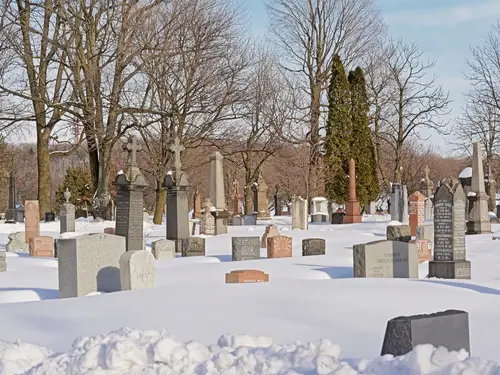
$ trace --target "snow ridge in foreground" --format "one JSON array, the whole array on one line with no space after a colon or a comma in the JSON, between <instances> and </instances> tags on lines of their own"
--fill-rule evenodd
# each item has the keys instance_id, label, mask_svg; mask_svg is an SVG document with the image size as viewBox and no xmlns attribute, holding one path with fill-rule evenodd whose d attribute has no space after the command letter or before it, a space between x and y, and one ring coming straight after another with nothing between
<instances>
[{"instance_id":1,"label":"snow ridge in foreground","mask_svg":"<svg viewBox=\"0 0 500 375\"><path fill-rule=\"evenodd\" d=\"M75 339L70 352L54 354L48 349L29 344L21 343L10 344L0 342L0 374L5 375L25 374L36 375L77 375L82 374L131 375L168 374L191 375L196 374L219 375L241 375L245 374L280 375L353 375L360 374L383 375L467 375L471 374L486 375L500 375L500 366L496 363L478 358L469 358L467 351L451 352L442 347L437 349L430 345L417 346L411 353L400 357L384 356L370 360L366 359L345 361L340 358L340 347L326 339L305 343L298 342L288 345L277 345L271 338L240 335L222 335L217 344L207 346L194 341L182 343L166 332L132 330L127 328L123 328L105 335Z\"/></svg>"}]
</instances>

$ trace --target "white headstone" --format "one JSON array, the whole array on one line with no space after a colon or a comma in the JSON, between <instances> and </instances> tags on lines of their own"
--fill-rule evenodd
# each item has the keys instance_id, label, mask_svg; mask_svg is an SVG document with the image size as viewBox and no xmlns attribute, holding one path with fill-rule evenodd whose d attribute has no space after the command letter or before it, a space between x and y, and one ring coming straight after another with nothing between
<instances>
[{"instance_id":1,"label":"white headstone","mask_svg":"<svg viewBox=\"0 0 500 375\"><path fill-rule=\"evenodd\" d=\"M307 230L308 228L308 221L307 200L300 197L294 197L292 203L292 229L296 229Z\"/></svg>"},{"instance_id":2,"label":"white headstone","mask_svg":"<svg viewBox=\"0 0 500 375\"><path fill-rule=\"evenodd\" d=\"M217 150L211 158L210 180L209 191L210 200L217 210L222 210L226 209L224 186L223 161L223 157Z\"/></svg>"},{"instance_id":3,"label":"white headstone","mask_svg":"<svg viewBox=\"0 0 500 375\"><path fill-rule=\"evenodd\" d=\"M120 259L120 272L121 290L131 290L149 288L154 288L156 283L156 276L154 264L155 260L153 256L149 251L140 250L138 251L129 251L123 254Z\"/></svg>"},{"instance_id":4,"label":"white headstone","mask_svg":"<svg viewBox=\"0 0 500 375\"><path fill-rule=\"evenodd\" d=\"M159 260L166 259L174 259L176 256L175 241L165 239L162 239L152 242L152 253L154 257Z\"/></svg>"}]
</instances>

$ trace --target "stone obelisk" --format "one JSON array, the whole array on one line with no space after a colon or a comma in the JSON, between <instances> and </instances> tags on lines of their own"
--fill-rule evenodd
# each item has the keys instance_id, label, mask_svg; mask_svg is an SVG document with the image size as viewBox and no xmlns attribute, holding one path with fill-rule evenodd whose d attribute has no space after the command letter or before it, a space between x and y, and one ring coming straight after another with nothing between
<instances>
[{"instance_id":1,"label":"stone obelisk","mask_svg":"<svg viewBox=\"0 0 500 375\"><path fill-rule=\"evenodd\" d=\"M348 224L353 223L361 223L360 208L359 203L356 198L356 187L355 166L355 162L352 158L349 163L349 199L346 205L346 214L344 218L344 223Z\"/></svg>"},{"instance_id":2,"label":"stone obelisk","mask_svg":"<svg viewBox=\"0 0 500 375\"><path fill-rule=\"evenodd\" d=\"M229 213L226 208L224 188L223 160L223 156L217 150L210 159L211 161L209 196L216 210L211 212L215 219L215 235L227 233L227 220L229 216Z\"/></svg>"},{"instance_id":3,"label":"stone obelisk","mask_svg":"<svg viewBox=\"0 0 500 375\"><path fill-rule=\"evenodd\" d=\"M467 198L469 201L469 212L467 224L467 234L472 234L491 233L491 226L488 214L488 203L489 197L485 191L485 185L481 149L481 143L476 141L473 145L472 177L471 186L471 192Z\"/></svg>"}]
</instances>

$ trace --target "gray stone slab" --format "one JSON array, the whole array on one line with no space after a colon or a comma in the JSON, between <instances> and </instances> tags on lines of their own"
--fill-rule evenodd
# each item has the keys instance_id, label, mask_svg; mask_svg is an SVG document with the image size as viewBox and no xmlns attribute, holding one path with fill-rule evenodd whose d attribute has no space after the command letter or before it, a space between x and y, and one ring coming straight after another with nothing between
<instances>
[{"instance_id":1,"label":"gray stone slab","mask_svg":"<svg viewBox=\"0 0 500 375\"><path fill-rule=\"evenodd\" d=\"M233 215L232 224L234 226L242 226L243 224L243 218L241 216L237 215L235 215L234 217Z\"/></svg>"},{"instance_id":2,"label":"gray stone slab","mask_svg":"<svg viewBox=\"0 0 500 375\"><path fill-rule=\"evenodd\" d=\"M149 251L142 250L138 251L129 251L121 255L120 260L120 274L121 290L132 290L150 288L154 288L156 285L155 259Z\"/></svg>"},{"instance_id":3,"label":"gray stone slab","mask_svg":"<svg viewBox=\"0 0 500 375\"><path fill-rule=\"evenodd\" d=\"M383 278L418 278L418 248L417 244L396 241L382 240L364 244L354 245L353 252L354 277Z\"/></svg>"},{"instance_id":4,"label":"gray stone slab","mask_svg":"<svg viewBox=\"0 0 500 375\"><path fill-rule=\"evenodd\" d=\"M63 203L60 207L60 212L59 216L60 220L60 233L73 232L75 231L75 206L70 203Z\"/></svg>"},{"instance_id":5,"label":"gray stone slab","mask_svg":"<svg viewBox=\"0 0 500 375\"><path fill-rule=\"evenodd\" d=\"M471 262L464 260L462 261L429 261L429 277L433 277L447 279L471 279Z\"/></svg>"},{"instance_id":6,"label":"gray stone slab","mask_svg":"<svg viewBox=\"0 0 500 375\"><path fill-rule=\"evenodd\" d=\"M306 256L325 255L326 250L326 241L323 239L319 239L316 238L312 239L303 239L302 242L302 256Z\"/></svg>"},{"instance_id":7,"label":"gray stone slab","mask_svg":"<svg viewBox=\"0 0 500 375\"><path fill-rule=\"evenodd\" d=\"M187 242L187 246L183 246L182 251L182 256L184 257L199 256L205 256L205 239L200 237L191 237Z\"/></svg>"},{"instance_id":8,"label":"gray stone slab","mask_svg":"<svg viewBox=\"0 0 500 375\"><path fill-rule=\"evenodd\" d=\"M22 232L17 232L9 234L8 237L9 241L6 246L6 251L11 252L20 252L27 253L29 250L29 244L25 242L25 233L24 231Z\"/></svg>"},{"instance_id":9,"label":"gray stone slab","mask_svg":"<svg viewBox=\"0 0 500 375\"><path fill-rule=\"evenodd\" d=\"M84 296L94 292L113 292L121 290L120 279L120 257L126 250L126 244L124 236L119 236L99 233L95 234L66 239L58 239L58 261L59 283L59 293L61 298Z\"/></svg>"},{"instance_id":10,"label":"gray stone slab","mask_svg":"<svg viewBox=\"0 0 500 375\"><path fill-rule=\"evenodd\" d=\"M155 259L159 260L168 259L174 259L176 256L176 246L175 241L165 239L161 239L156 241L152 242L152 253Z\"/></svg>"},{"instance_id":11,"label":"gray stone slab","mask_svg":"<svg viewBox=\"0 0 500 375\"><path fill-rule=\"evenodd\" d=\"M257 225L257 214L252 214L254 215L244 215L243 218L243 225Z\"/></svg>"},{"instance_id":12,"label":"gray stone slab","mask_svg":"<svg viewBox=\"0 0 500 375\"><path fill-rule=\"evenodd\" d=\"M393 241L408 242L411 240L411 233L410 226L405 224L400 224L402 225L388 225L386 229L386 234L387 240Z\"/></svg>"},{"instance_id":13,"label":"gray stone slab","mask_svg":"<svg viewBox=\"0 0 500 375\"><path fill-rule=\"evenodd\" d=\"M232 261L238 261L260 259L260 237L256 236L257 237L232 237Z\"/></svg>"},{"instance_id":14,"label":"gray stone slab","mask_svg":"<svg viewBox=\"0 0 500 375\"><path fill-rule=\"evenodd\" d=\"M457 351L464 349L470 353L469 324L468 313L460 310L449 310L432 314L397 317L388 321L385 334L381 355L391 354L395 356L399 356L404 355L412 351L415 346L425 344L430 344L436 347L442 346L446 348L450 351Z\"/></svg>"},{"instance_id":15,"label":"gray stone slab","mask_svg":"<svg viewBox=\"0 0 500 375\"><path fill-rule=\"evenodd\" d=\"M407 189L406 185L403 185L394 183L392 186L391 203L391 220L398 221L402 223L408 223L409 218L408 215L408 198Z\"/></svg>"}]
</instances>

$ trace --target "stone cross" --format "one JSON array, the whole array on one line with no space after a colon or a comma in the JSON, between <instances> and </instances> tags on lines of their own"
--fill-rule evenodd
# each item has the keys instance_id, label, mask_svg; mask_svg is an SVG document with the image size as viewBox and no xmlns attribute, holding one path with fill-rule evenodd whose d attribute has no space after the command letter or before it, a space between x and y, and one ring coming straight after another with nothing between
<instances>
[{"instance_id":1,"label":"stone cross","mask_svg":"<svg viewBox=\"0 0 500 375\"><path fill-rule=\"evenodd\" d=\"M128 138L128 143L123 145L122 147L124 151L128 152L127 165L130 166L137 166L137 152L141 151L142 150L142 146L137 142L137 138L136 136L132 136Z\"/></svg>"},{"instance_id":2,"label":"stone cross","mask_svg":"<svg viewBox=\"0 0 500 375\"><path fill-rule=\"evenodd\" d=\"M170 147L171 152L173 153L174 161L174 167L176 171L180 171L182 166L181 162L181 158L180 156L182 151L186 148L180 144L180 141L178 137L176 137L173 143Z\"/></svg>"}]
</instances>

